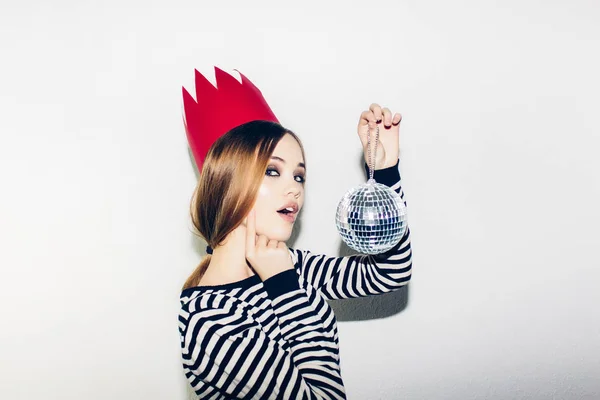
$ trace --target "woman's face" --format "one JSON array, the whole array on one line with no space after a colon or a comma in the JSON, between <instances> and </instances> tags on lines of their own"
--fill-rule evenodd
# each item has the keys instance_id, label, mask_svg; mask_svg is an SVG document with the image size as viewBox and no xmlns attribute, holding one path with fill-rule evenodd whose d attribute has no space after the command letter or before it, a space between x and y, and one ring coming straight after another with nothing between
<instances>
[{"instance_id":1,"label":"woman's face","mask_svg":"<svg viewBox=\"0 0 600 400\"><path fill-rule=\"evenodd\" d=\"M304 182L306 173L301 148L293 136L285 134L277 145L270 160L254 206L256 213L256 233L278 241L287 241L291 235L296 218L304 203ZM290 212L278 212L287 207L292 207Z\"/></svg>"}]
</instances>

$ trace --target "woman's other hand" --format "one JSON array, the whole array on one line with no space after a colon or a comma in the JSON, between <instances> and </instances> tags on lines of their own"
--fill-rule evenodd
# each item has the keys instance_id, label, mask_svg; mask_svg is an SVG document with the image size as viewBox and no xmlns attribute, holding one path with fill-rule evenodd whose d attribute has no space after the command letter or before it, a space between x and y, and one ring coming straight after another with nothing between
<instances>
[{"instance_id":1,"label":"woman's other hand","mask_svg":"<svg viewBox=\"0 0 600 400\"><path fill-rule=\"evenodd\" d=\"M247 217L246 230L246 258L259 277L264 281L272 276L289 269L295 269L289 251L285 242L280 242L275 240L271 240L264 235L257 235L255 231L255 212L253 209Z\"/></svg>"}]
</instances>

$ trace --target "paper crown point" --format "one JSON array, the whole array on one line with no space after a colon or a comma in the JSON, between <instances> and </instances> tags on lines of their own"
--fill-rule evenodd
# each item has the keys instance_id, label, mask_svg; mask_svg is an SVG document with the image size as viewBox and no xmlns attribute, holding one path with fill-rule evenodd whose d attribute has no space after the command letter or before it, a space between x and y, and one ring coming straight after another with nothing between
<instances>
[{"instance_id":1,"label":"paper crown point","mask_svg":"<svg viewBox=\"0 0 600 400\"><path fill-rule=\"evenodd\" d=\"M241 75L241 82L226 72L214 66L216 81L216 87L195 69L195 99L183 86L184 122L188 142L199 171L210 148L215 141L231 129L251 121L260 120L279 122L258 88L247 78L236 70Z\"/></svg>"}]
</instances>

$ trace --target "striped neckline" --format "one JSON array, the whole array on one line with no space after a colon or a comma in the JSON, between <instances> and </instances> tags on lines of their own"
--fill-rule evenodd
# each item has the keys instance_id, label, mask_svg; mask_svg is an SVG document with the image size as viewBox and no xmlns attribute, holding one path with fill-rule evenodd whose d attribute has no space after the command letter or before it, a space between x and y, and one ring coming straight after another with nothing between
<instances>
[{"instance_id":1,"label":"striped neckline","mask_svg":"<svg viewBox=\"0 0 600 400\"><path fill-rule=\"evenodd\" d=\"M255 285L261 281L260 277L256 274L238 281L224 284L216 285L208 285L196 286L188 288L182 291L180 297L187 297L194 292L199 291L212 290L235 289L245 289Z\"/></svg>"}]
</instances>

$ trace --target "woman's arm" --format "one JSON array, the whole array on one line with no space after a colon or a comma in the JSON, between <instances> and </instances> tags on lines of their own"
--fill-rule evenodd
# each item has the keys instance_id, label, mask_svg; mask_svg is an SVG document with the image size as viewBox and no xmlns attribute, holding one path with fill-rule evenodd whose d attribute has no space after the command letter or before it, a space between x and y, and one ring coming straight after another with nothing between
<instances>
[{"instance_id":1,"label":"woman's arm","mask_svg":"<svg viewBox=\"0 0 600 400\"><path fill-rule=\"evenodd\" d=\"M187 328L182 334L182 349L185 372L191 384L201 394L201 398L211 398L215 392L237 399L345 399L344 390L334 338L327 334L323 327L320 317L310 305L305 291L299 287L297 271L291 268L263 281L264 286L271 301L276 320L260 321L263 325L279 324L280 339L273 339L267 336L260 325L244 310L227 305L222 295L215 295L213 300L202 299L202 309L185 316Z\"/></svg>"},{"instance_id":2,"label":"woman's arm","mask_svg":"<svg viewBox=\"0 0 600 400\"><path fill-rule=\"evenodd\" d=\"M321 292L328 299L340 299L362 297L381 294L395 290L407 284L411 278L412 262L412 253L410 243L410 231L408 225L405 233L398 244L387 252L376 255L355 255L343 257L332 257L320 254L314 254L306 250L290 249L294 262L299 274L310 284ZM404 199L399 170L398 171L399 159L395 166L374 171L374 177L377 182L390 187Z\"/></svg>"}]
</instances>

